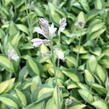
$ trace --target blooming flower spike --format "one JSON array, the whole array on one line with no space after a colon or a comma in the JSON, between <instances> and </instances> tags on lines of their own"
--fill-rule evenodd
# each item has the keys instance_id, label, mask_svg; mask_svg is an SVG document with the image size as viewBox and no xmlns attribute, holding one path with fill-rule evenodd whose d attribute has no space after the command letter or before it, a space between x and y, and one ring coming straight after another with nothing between
<instances>
[{"instance_id":1,"label":"blooming flower spike","mask_svg":"<svg viewBox=\"0 0 109 109\"><path fill-rule=\"evenodd\" d=\"M59 24L60 22L59 32L63 32L66 26L67 25L66 20L67 19L64 18L60 19L60 20Z\"/></svg>"},{"instance_id":2,"label":"blooming flower spike","mask_svg":"<svg viewBox=\"0 0 109 109\"><path fill-rule=\"evenodd\" d=\"M52 39L55 35L55 31L56 33L57 28L54 27L54 24L53 24L50 26L49 27L48 21L42 18L39 20L40 26L42 28L36 27L35 27L34 31L35 31L39 34L43 35L44 37L48 39L51 38Z\"/></svg>"}]
</instances>

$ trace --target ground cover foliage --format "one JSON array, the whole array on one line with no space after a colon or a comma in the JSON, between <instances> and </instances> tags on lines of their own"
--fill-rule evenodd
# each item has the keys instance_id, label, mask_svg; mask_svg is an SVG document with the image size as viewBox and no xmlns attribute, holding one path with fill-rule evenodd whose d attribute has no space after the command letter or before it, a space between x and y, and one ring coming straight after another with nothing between
<instances>
[{"instance_id":1,"label":"ground cover foliage","mask_svg":"<svg viewBox=\"0 0 109 109\"><path fill-rule=\"evenodd\" d=\"M109 77L108 79L109 71L109 20L109 0L33 0L0 0L0 109L109 109ZM45 39L42 35L37 33L34 29L36 27L40 27L39 21L42 17L49 22L49 25L53 23L56 28L60 27L59 19L66 18L67 25L64 30L59 34L56 32L52 40L53 47L52 52L54 56L54 61L52 60L51 51L49 43L44 43L37 47L34 47L31 40L35 38ZM55 47L56 48L60 49L62 53L64 53L63 59L57 59L60 57L56 57L56 52L54 52ZM56 68L54 69L54 64ZM60 41L59 37L60 34Z\"/></svg>"}]
</instances>

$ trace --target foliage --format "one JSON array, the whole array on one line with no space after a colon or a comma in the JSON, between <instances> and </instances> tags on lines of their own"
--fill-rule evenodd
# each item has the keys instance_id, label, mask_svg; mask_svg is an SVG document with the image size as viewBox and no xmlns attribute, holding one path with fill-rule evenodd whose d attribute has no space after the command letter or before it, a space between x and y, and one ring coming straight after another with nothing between
<instances>
[{"instance_id":1,"label":"foliage","mask_svg":"<svg viewBox=\"0 0 109 109\"><path fill-rule=\"evenodd\" d=\"M0 61L0 109L52 109L57 109L57 104L63 109L109 109L109 79L108 75L109 69L109 20L109 0L45 0L34 0L34 2L31 0L1 0L0 3ZM53 68L53 64L54 64L49 55L43 56L40 55L41 52L49 53L50 51L48 44L43 44L39 47L33 47L31 40L34 38L39 38L43 39L43 36L35 32L34 29L36 26L39 27L39 22L38 24L40 18L44 18L50 22L50 24L54 23L55 27L60 28L59 20L62 18L66 18L67 26L60 36L61 42L61 46L57 46L60 42L58 38L58 32L53 40L54 48L58 48L64 52L65 60L60 60L60 65L56 68L57 74L57 79L58 91L54 83L55 73ZM84 27L81 28L76 24L81 21L85 23ZM9 50L12 50L10 55L17 58L16 60L11 60L9 54ZM58 60L56 58L56 66Z\"/></svg>"}]
</instances>

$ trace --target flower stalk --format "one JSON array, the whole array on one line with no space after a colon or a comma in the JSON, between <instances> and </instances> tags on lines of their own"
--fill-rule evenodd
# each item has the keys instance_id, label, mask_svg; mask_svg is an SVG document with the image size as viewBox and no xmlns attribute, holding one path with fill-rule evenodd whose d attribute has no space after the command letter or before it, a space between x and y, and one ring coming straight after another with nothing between
<instances>
[{"instance_id":1,"label":"flower stalk","mask_svg":"<svg viewBox=\"0 0 109 109\"><path fill-rule=\"evenodd\" d=\"M54 50L53 40L53 36L54 37L57 30L57 28L55 28L53 22L50 26L48 22L48 21L42 18L41 17L39 21L40 27L35 27L34 31L35 31L39 34L40 34L46 38L46 39L35 38L30 41L32 42L34 47L37 47L45 43L49 43L49 45L51 53L51 60L53 64L53 68L54 72L55 83L57 94L57 109L61 109L60 103L59 105L60 100L58 92L59 90L57 78L58 74L57 76L57 67L58 65L58 69L60 64L60 59L64 60L64 54L59 48L55 48ZM65 20L64 18L60 20L60 26L58 31L59 41L59 45L61 44L60 33L65 29L66 23L66 18ZM55 53L58 59L58 64L57 66L56 64Z\"/></svg>"},{"instance_id":2,"label":"flower stalk","mask_svg":"<svg viewBox=\"0 0 109 109\"><path fill-rule=\"evenodd\" d=\"M79 38L78 47L79 47L77 52L77 56L76 61L77 59L76 68L76 72L78 70L79 62L80 51L81 47L80 48L81 45L82 33L83 28L85 24L86 23L82 21L78 21L75 25L76 26L79 28L81 34Z\"/></svg>"}]
</instances>

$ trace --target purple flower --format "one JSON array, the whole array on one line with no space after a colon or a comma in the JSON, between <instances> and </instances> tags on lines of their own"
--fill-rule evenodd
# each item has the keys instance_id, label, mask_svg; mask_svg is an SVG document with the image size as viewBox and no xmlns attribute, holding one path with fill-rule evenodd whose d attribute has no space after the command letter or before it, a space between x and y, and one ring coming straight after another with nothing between
<instances>
[{"instance_id":1,"label":"purple flower","mask_svg":"<svg viewBox=\"0 0 109 109\"><path fill-rule=\"evenodd\" d=\"M19 59L19 56L12 50L8 50L8 57L13 60L15 60L15 61Z\"/></svg>"},{"instance_id":2,"label":"purple flower","mask_svg":"<svg viewBox=\"0 0 109 109\"><path fill-rule=\"evenodd\" d=\"M34 30L38 33L44 36L44 37L50 39L48 38L53 38L57 29L57 28L54 27L54 24L53 24L50 26L49 27L48 21L42 18L39 20L40 26L42 28L37 27L36 26Z\"/></svg>"},{"instance_id":3,"label":"purple flower","mask_svg":"<svg viewBox=\"0 0 109 109\"><path fill-rule=\"evenodd\" d=\"M46 39L48 36L45 32L44 30L39 27L35 27L34 30L35 31L39 34L43 35Z\"/></svg>"},{"instance_id":4,"label":"purple flower","mask_svg":"<svg viewBox=\"0 0 109 109\"><path fill-rule=\"evenodd\" d=\"M64 54L60 49L56 48L55 47L55 52L58 58L64 60L65 58L64 59Z\"/></svg>"},{"instance_id":5,"label":"purple flower","mask_svg":"<svg viewBox=\"0 0 109 109\"><path fill-rule=\"evenodd\" d=\"M49 26L48 21L42 18L40 18L39 22L42 30L44 34L41 34L46 38L50 37L49 36Z\"/></svg>"},{"instance_id":6,"label":"purple flower","mask_svg":"<svg viewBox=\"0 0 109 109\"><path fill-rule=\"evenodd\" d=\"M30 8L34 9L34 1L33 1L29 4L27 4L28 8Z\"/></svg>"},{"instance_id":7,"label":"purple flower","mask_svg":"<svg viewBox=\"0 0 109 109\"><path fill-rule=\"evenodd\" d=\"M37 47L45 43L48 43L50 41L48 40L44 40L39 38L35 38L31 40L33 44L34 47Z\"/></svg>"},{"instance_id":8,"label":"purple flower","mask_svg":"<svg viewBox=\"0 0 109 109\"><path fill-rule=\"evenodd\" d=\"M72 99L68 98L65 100L65 104L68 105L72 103Z\"/></svg>"},{"instance_id":9,"label":"purple flower","mask_svg":"<svg viewBox=\"0 0 109 109\"><path fill-rule=\"evenodd\" d=\"M60 18L60 23L59 32L65 31L64 30L66 26L67 25L66 20L67 19L63 18L61 20Z\"/></svg>"},{"instance_id":10,"label":"purple flower","mask_svg":"<svg viewBox=\"0 0 109 109\"><path fill-rule=\"evenodd\" d=\"M81 27L85 25L85 22L83 21L79 21L74 25L76 26L80 26Z\"/></svg>"},{"instance_id":11,"label":"purple flower","mask_svg":"<svg viewBox=\"0 0 109 109\"><path fill-rule=\"evenodd\" d=\"M48 21L42 18L40 18L39 22L42 28L43 26L45 29L49 27Z\"/></svg>"}]
</instances>

